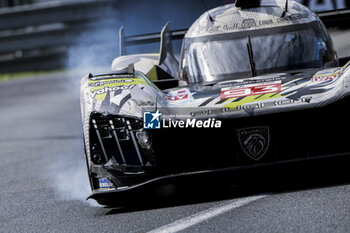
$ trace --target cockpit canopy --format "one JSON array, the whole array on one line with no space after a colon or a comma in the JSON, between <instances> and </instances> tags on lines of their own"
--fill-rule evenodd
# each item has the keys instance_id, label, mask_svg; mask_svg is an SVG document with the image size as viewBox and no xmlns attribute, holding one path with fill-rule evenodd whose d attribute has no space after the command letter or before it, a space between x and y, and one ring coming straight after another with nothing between
<instances>
[{"instance_id":1,"label":"cockpit canopy","mask_svg":"<svg viewBox=\"0 0 350 233\"><path fill-rule=\"evenodd\" d=\"M185 37L181 59L181 79L189 83L210 83L227 80L250 77L256 75L262 75L272 73L286 72L296 70L311 68L332 67L338 65L338 60L328 33L319 19L312 14L313 20L307 20L295 22L291 19L287 25L279 25L268 27L261 27L251 28L229 31L218 33L211 33L205 32L204 35ZM242 20L247 23L247 18ZM290 18L294 14L289 14Z\"/></svg>"}]
</instances>

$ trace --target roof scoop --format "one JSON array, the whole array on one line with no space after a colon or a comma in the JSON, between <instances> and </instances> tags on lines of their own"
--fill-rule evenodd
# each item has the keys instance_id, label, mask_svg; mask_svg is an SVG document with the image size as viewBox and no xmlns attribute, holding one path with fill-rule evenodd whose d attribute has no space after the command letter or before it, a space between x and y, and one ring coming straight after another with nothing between
<instances>
[{"instance_id":1,"label":"roof scoop","mask_svg":"<svg viewBox=\"0 0 350 233\"><path fill-rule=\"evenodd\" d=\"M235 6L241 8L241 9L252 8L260 7L261 3L261 1L259 0L236 0L236 2Z\"/></svg>"}]
</instances>

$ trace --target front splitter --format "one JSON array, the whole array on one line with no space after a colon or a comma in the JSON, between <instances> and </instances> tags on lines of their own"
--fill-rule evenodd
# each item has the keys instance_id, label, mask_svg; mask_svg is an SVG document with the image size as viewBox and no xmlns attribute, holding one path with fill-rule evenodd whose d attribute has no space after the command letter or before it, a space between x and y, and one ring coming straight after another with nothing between
<instances>
[{"instance_id":1,"label":"front splitter","mask_svg":"<svg viewBox=\"0 0 350 233\"><path fill-rule=\"evenodd\" d=\"M93 199L102 205L116 205L123 206L128 205L131 203L146 202L152 199L157 199L161 195L172 189L171 187L182 187L182 190L188 191L196 189L196 187L204 187L204 190L214 190L219 187L232 184L236 184L242 181L248 183L256 178L252 177L250 181L248 177L252 173L251 170L254 170L254 176L266 175L268 173L272 174L272 177L276 176L280 172L285 172L285 168L291 168L289 171L296 174L302 165L307 169L313 169L318 165L320 165L327 169L335 169L342 164L347 164L350 159L350 153L342 153L316 157L301 159L276 162L238 167L209 170L177 174L158 177L136 185L110 190L102 191L96 190L86 199ZM329 163L332 161L336 163Z\"/></svg>"}]
</instances>

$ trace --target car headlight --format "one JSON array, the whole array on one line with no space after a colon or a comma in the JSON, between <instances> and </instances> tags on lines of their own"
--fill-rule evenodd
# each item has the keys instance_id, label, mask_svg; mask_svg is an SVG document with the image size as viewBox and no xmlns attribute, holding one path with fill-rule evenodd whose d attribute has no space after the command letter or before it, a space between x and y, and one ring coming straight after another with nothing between
<instances>
[{"instance_id":1,"label":"car headlight","mask_svg":"<svg viewBox=\"0 0 350 233\"><path fill-rule=\"evenodd\" d=\"M136 136L138 140L139 145L144 149L150 150L149 149L151 148L152 144L152 138L151 134L147 131L143 129L141 129L136 132Z\"/></svg>"}]
</instances>

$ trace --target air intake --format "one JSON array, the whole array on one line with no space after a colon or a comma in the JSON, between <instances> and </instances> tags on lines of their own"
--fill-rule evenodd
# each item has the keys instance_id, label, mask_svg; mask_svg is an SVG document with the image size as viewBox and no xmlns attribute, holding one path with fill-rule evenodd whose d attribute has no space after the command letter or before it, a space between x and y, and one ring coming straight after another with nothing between
<instances>
[{"instance_id":1,"label":"air intake","mask_svg":"<svg viewBox=\"0 0 350 233\"><path fill-rule=\"evenodd\" d=\"M235 6L243 9L249 8L253 8L260 7L260 0L236 0L236 2Z\"/></svg>"}]
</instances>

